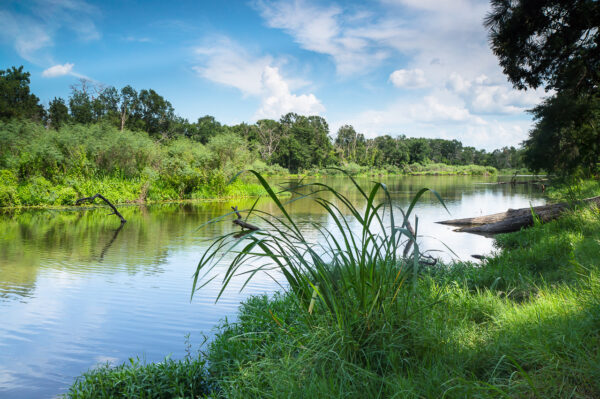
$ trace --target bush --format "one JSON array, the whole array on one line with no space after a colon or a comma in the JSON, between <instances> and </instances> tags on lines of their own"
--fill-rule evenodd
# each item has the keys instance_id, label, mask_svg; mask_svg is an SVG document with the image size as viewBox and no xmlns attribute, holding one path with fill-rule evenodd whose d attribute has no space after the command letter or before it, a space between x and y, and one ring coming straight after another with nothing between
<instances>
[{"instance_id":1,"label":"bush","mask_svg":"<svg viewBox=\"0 0 600 399\"><path fill-rule=\"evenodd\" d=\"M125 398L142 398L146 399L155 398L197 398L208 394L211 390L207 377L204 360L187 357L182 360L173 360L168 358L159 363L142 364L138 359L130 359L128 363L113 367L108 364L89 371L78 378L63 397L68 399Z\"/></svg>"}]
</instances>

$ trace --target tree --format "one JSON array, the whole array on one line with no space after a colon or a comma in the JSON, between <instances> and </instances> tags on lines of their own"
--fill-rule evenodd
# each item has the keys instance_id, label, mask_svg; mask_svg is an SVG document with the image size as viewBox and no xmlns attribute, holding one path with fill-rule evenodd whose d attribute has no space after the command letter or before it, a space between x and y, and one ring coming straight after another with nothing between
<instances>
[{"instance_id":1,"label":"tree","mask_svg":"<svg viewBox=\"0 0 600 399\"><path fill-rule=\"evenodd\" d=\"M279 146L282 137L281 126L277 121L267 119L263 119L256 122L257 129L256 130L260 144L261 144L260 148L261 158L268 162Z\"/></svg>"},{"instance_id":2,"label":"tree","mask_svg":"<svg viewBox=\"0 0 600 399\"><path fill-rule=\"evenodd\" d=\"M84 79L81 79L79 85L71 85L72 94L69 100L69 106L72 119L75 123L86 124L93 122L93 111L92 102L89 95L90 85L88 81Z\"/></svg>"},{"instance_id":3,"label":"tree","mask_svg":"<svg viewBox=\"0 0 600 399\"><path fill-rule=\"evenodd\" d=\"M49 103L48 112L49 126L54 129L57 130L62 126L68 122L70 118L68 108L65 102L62 98L55 98Z\"/></svg>"},{"instance_id":4,"label":"tree","mask_svg":"<svg viewBox=\"0 0 600 399\"><path fill-rule=\"evenodd\" d=\"M600 74L600 34L598 29L600 22L600 3L596 0L523 0L517 1L491 0L492 12L485 18L485 25L488 29L493 52L497 55L504 72L518 89L535 88L545 85L546 89L588 91L597 91Z\"/></svg>"},{"instance_id":5,"label":"tree","mask_svg":"<svg viewBox=\"0 0 600 399\"><path fill-rule=\"evenodd\" d=\"M498 57L505 73L516 88L521 89L543 87L547 90L556 90L554 95L532 110L536 123L526 142L525 160L532 169L537 170L542 168L563 173L572 173L578 169L590 174L596 170L598 161L598 117L600 106L600 94L598 88L600 81L600 3L596 0L524 0L518 1L492 0L492 11L484 22L490 33L490 39L493 51Z\"/></svg>"},{"instance_id":6,"label":"tree","mask_svg":"<svg viewBox=\"0 0 600 399\"><path fill-rule=\"evenodd\" d=\"M342 157L347 161L358 162L358 157L357 152L359 149L364 147L365 143L364 135L357 133L352 125L343 125L338 130L334 144L338 148L342 151Z\"/></svg>"},{"instance_id":7,"label":"tree","mask_svg":"<svg viewBox=\"0 0 600 399\"><path fill-rule=\"evenodd\" d=\"M581 96L574 99L570 96L561 93L548 99L531 111L536 123L525 144L525 162L535 170L544 170L562 173L580 170L586 174L596 170L600 159L600 99L596 96Z\"/></svg>"},{"instance_id":8,"label":"tree","mask_svg":"<svg viewBox=\"0 0 600 399\"><path fill-rule=\"evenodd\" d=\"M39 103L39 98L30 92L30 72L23 72L23 65L18 68L13 66L11 69L4 70L0 70L0 119L21 118L25 118L40 121L44 115L44 109Z\"/></svg>"},{"instance_id":9,"label":"tree","mask_svg":"<svg viewBox=\"0 0 600 399\"><path fill-rule=\"evenodd\" d=\"M165 99L152 89L147 90L141 90L139 93L139 99L141 114L141 119L144 121L145 129L150 135L157 135L168 136L170 132L169 130L171 122L175 119L174 110L170 102Z\"/></svg>"},{"instance_id":10,"label":"tree","mask_svg":"<svg viewBox=\"0 0 600 399\"><path fill-rule=\"evenodd\" d=\"M208 143L211 138L223 133L226 133L227 129L218 122L214 117L209 115L206 115L198 119L196 125L194 129L190 131L190 135L189 137L204 144Z\"/></svg>"},{"instance_id":11,"label":"tree","mask_svg":"<svg viewBox=\"0 0 600 399\"><path fill-rule=\"evenodd\" d=\"M128 85L121 89L120 94L119 118L120 120L120 129L122 132L130 116L140 112L139 109L139 101L137 91Z\"/></svg>"},{"instance_id":12,"label":"tree","mask_svg":"<svg viewBox=\"0 0 600 399\"><path fill-rule=\"evenodd\" d=\"M325 167L329 160L332 147L331 141L329 137L329 128L325 119L319 116L304 116L293 113L289 113L281 117L279 122L281 126L282 136L280 143L277 150L273 155L273 160L282 166L286 167L292 171L297 171L300 169L307 169L313 166Z\"/></svg>"}]
</instances>

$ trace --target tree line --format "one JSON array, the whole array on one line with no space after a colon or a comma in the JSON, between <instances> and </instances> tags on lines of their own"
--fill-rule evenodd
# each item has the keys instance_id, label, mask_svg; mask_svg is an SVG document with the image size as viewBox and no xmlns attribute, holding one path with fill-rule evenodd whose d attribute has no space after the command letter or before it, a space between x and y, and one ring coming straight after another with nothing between
<instances>
[{"instance_id":1,"label":"tree line","mask_svg":"<svg viewBox=\"0 0 600 399\"><path fill-rule=\"evenodd\" d=\"M176 115L171 103L152 89L137 90L128 85L120 89L99 84L83 79L71 86L71 95L67 100L55 97L46 108L40 104L39 98L30 91L30 73L24 71L22 66L0 70L0 118L4 120L17 119L29 119L44 125L48 129L57 130L66 125L77 124L87 125L99 123L111 125L120 130L143 131L156 140L170 140L183 137L206 145L213 137L233 134L243 139L248 149L258 154L261 160L268 164L278 165L293 172L336 165L354 164L367 167L393 166L399 168L411 164L443 163L451 165L467 165L472 164L495 167L499 169L524 167L522 149L506 147L491 152L464 145L458 140L411 138L402 135L395 137L384 135L369 139L349 125L343 125L331 138L328 122L321 116L304 116L289 112L278 120L262 119L253 124L242 123L230 126L219 123L214 117L206 115L193 122Z\"/></svg>"}]
</instances>

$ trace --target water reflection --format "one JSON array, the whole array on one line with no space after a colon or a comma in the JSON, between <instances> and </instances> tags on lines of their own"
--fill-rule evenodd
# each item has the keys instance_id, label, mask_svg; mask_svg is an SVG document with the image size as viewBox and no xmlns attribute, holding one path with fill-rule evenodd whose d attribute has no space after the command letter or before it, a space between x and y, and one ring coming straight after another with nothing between
<instances>
[{"instance_id":1,"label":"water reflection","mask_svg":"<svg viewBox=\"0 0 600 399\"><path fill-rule=\"evenodd\" d=\"M64 391L74 377L101 361L119 362L137 354L153 362L170 353L177 358L184 354L184 335L191 332L193 343L202 342L201 332L210 333L212 327L224 316L233 317L239 302L249 294L277 290L279 285L268 276L260 276L240 294L243 279L233 283L218 304L213 303L221 284L218 278L196 294L190 304L191 277L201 255L213 237L239 229L230 223L234 216L199 230L197 228L213 218L231 211L231 205L247 210L255 200L246 200L119 207L128 222L119 229L120 221L103 209L56 211L43 210L0 215L0 395L0 398L51 397ZM474 184L492 180L487 178L449 177L384 178L395 204L405 207L416 192L423 187L435 188L443 197L453 218L474 216L543 202L538 190L530 186L490 185ZM433 195L426 195L414 210L419 217L420 247L426 249L444 248L440 240L465 260L473 253L486 254L492 249L491 240L473 235L454 233L451 227L433 223L450 217ZM332 226L333 222L312 199L304 199L289 204L289 211L306 222L301 225L309 240L319 240L309 222ZM365 203L346 178L320 179L343 192L360 207ZM278 213L276 205L262 200L256 208L271 213ZM367 186L371 179L360 179L358 183ZM446 250L441 256L451 259L453 255ZM259 219L249 219L253 223L261 225Z\"/></svg>"}]
</instances>

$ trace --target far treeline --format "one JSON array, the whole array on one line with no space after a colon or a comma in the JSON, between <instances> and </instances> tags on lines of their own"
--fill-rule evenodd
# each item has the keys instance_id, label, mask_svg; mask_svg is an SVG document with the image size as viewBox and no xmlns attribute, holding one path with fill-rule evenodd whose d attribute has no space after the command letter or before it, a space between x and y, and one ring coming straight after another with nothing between
<instances>
[{"instance_id":1,"label":"far treeline","mask_svg":"<svg viewBox=\"0 0 600 399\"><path fill-rule=\"evenodd\" d=\"M122 131L146 132L153 140L163 142L184 137L206 146L215 136L234 135L244 140L246 147L265 163L278 165L294 173L313 168L354 163L361 166L376 167L394 166L400 168L408 164L444 163L450 165L464 165L473 164L494 167L500 169L524 167L520 151L512 147L505 147L490 153L463 145L459 140L452 140L381 136L369 140L349 125L342 126L332 140L327 121L320 116L303 116L291 113L282 116L280 120L262 119L251 125L244 123L232 126L223 125L210 116L203 116L194 123L176 115L171 103L152 89L138 91L129 86L118 89L101 85L82 79L71 87L72 93L69 99L55 98L45 107L40 104L38 98L29 91L30 74L23 71L23 67L0 70L0 118L5 121L17 118L39 122L47 129L57 130L68 125L85 125L100 124L112 126Z\"/></svg>"}]
</instances>

